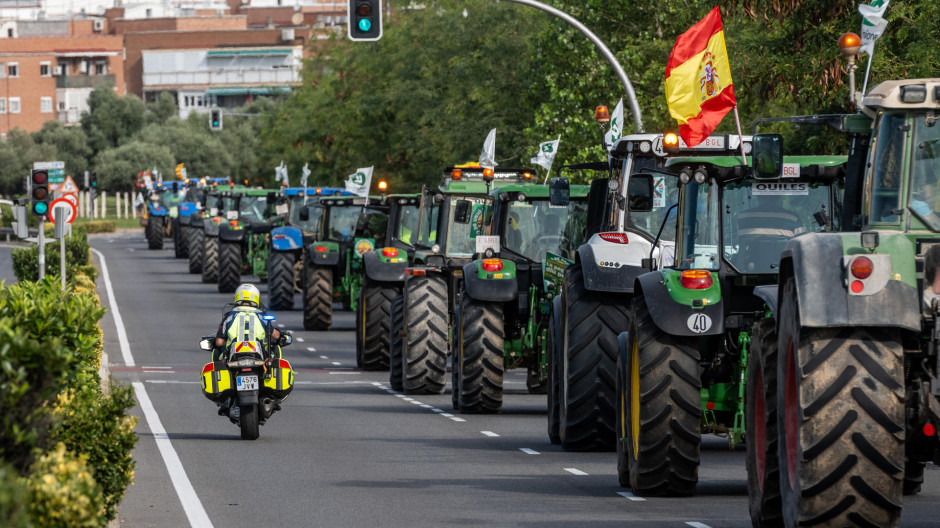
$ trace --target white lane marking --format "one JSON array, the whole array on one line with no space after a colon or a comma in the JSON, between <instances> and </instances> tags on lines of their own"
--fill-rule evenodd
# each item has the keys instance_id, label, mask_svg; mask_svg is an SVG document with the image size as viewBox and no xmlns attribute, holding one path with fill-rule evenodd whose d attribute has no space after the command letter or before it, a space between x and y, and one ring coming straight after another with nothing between
<instances>
[{"instance_id":1,"label":"white lane marking","mask_svg":"<svg viewBox=\"0 0 940 528\"><path fill-rule=\"evenodd\" d=\"M432 408L431 410L436 413L442 413L445 412L441 409L436 408Z\"/></svg>"},{"instance_id":2,"label":"white lane marking","mask_svg":"<svg viewBox=\"0 0 940 528\"><path fill-rule=\"evenodd\" d=\"M301 337L297 337L296 340L301 343L305 342L303 341L305 340Z\"/></svg>"},{"instance_id":3,"label":"white lane marking","mask_svg":"<svg viewBox=\"0 0 940 528\"><path fill-rule=\"evenodd\" d=\"M342 364L339 362L332 362L332 364L338 366Z\"/></svg>"},{"instance_id":4,"label":"white lane marking","mask_svg":"<svg viewBox=\"0 0 940 528\"><path fill-rule=\"evenodd\" d=\"M645 501L646 499L641 497L635 496L633 493L629 492L617 492L617 494L628 499L632 501Z\"/></svg>"},{"instance_id":5,"label":"white lane marking","mask_svg":"<svg viewBox=\"0 0 940 528\"><path fill-rule=\"evenodd\" d=\"M172 369L175 367L167 366L143 366L140 368L145 369Z\"/></svg>"},{"instance_id":6,"label":"white lane marking","mask_svg":"<svg viewBox=\"0 0 940 528\"><path fill-rule=\"evenodd\" d=\"M99 261L102 269L102 275L105 285L110 309L109 311L112 315L118 336L120 346L125 364L125 366L135 366L135 362L133 358L121 315L115 298L107 267L106 260L103 254L96 249L91 248L91 251L99 257Z\"/></svg>"},{"instance_id":7,"label":"white lane marking","mask_svg":"<svg viewBox=\"0 0 940 528\"><path fill-rule=\"evenodd\" d=\"M186 474L185 470L147 394L144 384L139 382L133 382L136 398L145 416L147 423L170 475L173 484L191 526L199 528L207 528L212 527L212 523L198 498L194 489Z\"/></svg>"},{"instance_id":8,"label":"white lane marking","mask_svg":"<svg viewBox=\"0 0 940 528\"><path fill-rule=\"evenodd\" d=\"M524 453L532 455L537 455L541 453L529 448L518 448Z\"/></svg>"},{"instance_id":9,"label":"white lane marking","mask_svg":"<svg viewBox=\"0 0 940 528\"><path fill-rule=\"evenodd\" d=\"M328 356L321 355L320 358L323 359L329 359Z\"/></svg>"},{"instance_id":10,"label":"white lane marking","mask_svg":"<svg viewBox=\"0 0 940 528\"><path fill-rule=\"evenodd\" d=\"M284 328L285 326L286 325L282 323L278 323L277 326L280 328Z\"/></svg>"},{"instance_id":11,"label":"white lane marking","mask_svg":"<svg viewBox=\"0 0 940 528\"><path fill-rule=\"evenodd\" d=\"M307 350L313 352L314 352L317 350L313 347L307 347Z\"/></svg>"},{"instance_id":12,"label":"white lane marking","mask_svg":"<svg viewBox=\"0 0 940 528\"><path fill-rule=\"evenodd\" d=\"M426 404L421 404L421 407L429 409L432 409L433 407L433 406Z\"/></svg>"},{"instance_id":13,"label":"white lane marking","mask_svg":"<svg viewBox=\"0 0 940 528\"><path fill-rule=\"evenodd\" d=\"M496 433L491 431L481 431L482 434L489 437L498 437L501 436Z\"/></svg>"},{"instance_id":14,"label":"white lane marking","mask_svg":"<svg viewBox=\"0 0 940 528\"><path fill-rule=\"evenodd\" d=\"M144 373L153 374L176 374L176 371L160 370L156 370L142 369L143 374Z\"/></svg>"},{"instance_id":15,"label":"white lane marking","mask_svg":"<svg viewBox=\"0 0 940 528\"><path fill-rule=\"evenodd\" d=\"M409 397L404 396L401 398L405 401L415 401L415 400Z\"/></svg>"},{"instance_id":16,"label":"white lane marking","mask_svg":"<svg viewBox=\"0 0 940 528\"><path fill-rule=\"evenodd\" d=\"M414 400L413 400L409 402L416 405L425 405L422 402Z\"/></svg>"},{"instance_id":17,"label":"white lane marking","mask_svg":"<svg viewBox=\"0 0 940 528\"><path fill-rule=\"evenodd\" d=\"M575 468L562 468L566 471L575 475L584 476L589 474Z\"/></svg>"},{"instance_id":18,"label":"white lane marking","mask_svg":"<svg viewBox=\"0 0 940 528\"><path fill-rule=\"evenodd\" d=\"M458 422L465 422L466 420L462 418L458 417L450 416L452 417L448 417L453 421Z\"/></svg>"},{"instance_id":19,"label":"white lane marking","mask_svg":"<svg viewBox=\"0 0 940 528\"><path fill-rule=\"evenodd\" d=\"M710 526L703 523L697 522L686 522L686 524L694 528L711 528Z\"/></svg>"},{"instance_id":20,"label":"white lane marking","mask_svg":"<svg viewBox=\"0 0 940 528\"><path fill-rule=\"evenodd\" d=\"M444 412L443 413L442 411L441 416L447 417L449 418L453 416L452 414Z\"/></svg>"}]
</instances>

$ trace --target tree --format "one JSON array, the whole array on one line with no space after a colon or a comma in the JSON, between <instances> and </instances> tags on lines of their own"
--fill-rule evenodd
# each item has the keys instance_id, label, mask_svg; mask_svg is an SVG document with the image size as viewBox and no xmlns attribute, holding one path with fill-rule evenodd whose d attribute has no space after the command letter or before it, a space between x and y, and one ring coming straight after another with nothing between
<instances>
[{"instance_id":1,"label":"tree","mask_svg":"<svg viewBox=\"0 0 940 528\"><path fill-rule=\"evenodd\" d=\"M146 104L146 117L148 123L153 123L162 124L171 118L178 115L179 109L177 101L173 94L169 92L161 92L156 101Z\"/></svg>"},{"instance_id":2,"label":"tree","mask_svg":"<svg viewBox=\"0 0 940 528\"><path fill-rule=\"evenodd\" d=\"M83 130L79 127L65 127L57 121L49 120L44 123L42 129L31 135L34 142L38 145L53 147L55 152L49 160L63 161L67 173L73 175L81 174L90 167L89 160L92 153Z\"/></svg>"},{"instance_id":3,"label":"tree","mask_svg":"<svg viewBox=\"0 0 940 528\"><path fill-rule=\"evenodd\" d=\"M197 115L192 114L187 122L173 116L163 124L152 124L145 127L135 136L134 140L164 147L171 153L175 163L185 163L188 175L193 179L204 176L219 177L230 175L233 166L231 152L240 148L250 148L250 145L224 145L220 139L209 132L203 114ZM163 174L167 175L173 174L172 170Z\"/></svg>"},{"instance_id":4,"label":"tree","mask_svg":"<svg viewBox=\"0 0 940 528\"><path fill-rule=\"evenodd\" d=\"M50 144L36 144L31 135L16 128L10 132L5 140L0 140L0 193L9 196L26 194L25 179L30 172L35 161L55 161L56 151L55 146Z\"/></svg>"},{"instance_id":5,"label":"tree","mask_svg":"<svg viewBox=\"0 0 940 528\"><path fill-rule=\"evenodd\" d=\"M130 139L144 125L144 102L134 95L118 96L111 85L103 84L94 88L88 99L89 111L82 113L82 127L88 138L88 142L94 154L97 155L104 150L119 146Z\"/></svg>"},{"instance_id":6,"label":"tree","mask_svg":"<svg viewBox=\"0 0 940 528\"><path fill-rule=\"evenodd\" d=\"M175 166L175 160L171 151L166 146L153 144L138 140L134 140L117 147L100 152L95 158L94 163L97 171L100 189L108 191L127 191L132 190L138 172L156 168L163 174L168 175L172 174Z\"/></svg>"}]
</instances>

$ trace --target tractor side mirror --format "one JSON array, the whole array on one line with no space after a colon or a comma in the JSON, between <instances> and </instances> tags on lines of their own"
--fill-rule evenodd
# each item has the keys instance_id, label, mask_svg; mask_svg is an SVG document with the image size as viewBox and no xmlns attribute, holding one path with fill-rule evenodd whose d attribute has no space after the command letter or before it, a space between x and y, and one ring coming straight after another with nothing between
<instances>
[{"instance_id":1,"label":"tractor side mirror","mask_svg":"<svg viewBox=\"0 0 940 528\"><path fill-rule=\"evenodd\" d=\"M632 212L647 212L652 211L653 205L653 175L645 173L630 175L628 185L628 196L629 210Z\"/></svg>"},{"instance_id":2,"label":"tractor side mirror","mask_svg":"<svg viewBox=\"0 0 940 528\"><path fill-rule=\"evenodd\" d=\"M458 200L455 205L454 222L461 224L469 224L471 217L472 203L468 200Z\"/></svg>"},{"instance_id":3,"label":"tractor side mirror","mask_svg":"<svg viewBox=\"0 0 940 528\"><path fill-rule=\"evenodd\" d=\"M783 166L783 137L779 134L758 134L753 137L753 163L755 179L777 179L781 177Z\"/></svg>"},{"instance_id":4,"label":"tractor side mirror","mask_svg":"<svg viewBox=\"0 0 940 528\"><path fill-rule=\"evenodd\" d=\"M550 204L554 206L568 206L570 199L570 183L568 177L554 177L549 180Z\"/></svg>"}]
</instances>

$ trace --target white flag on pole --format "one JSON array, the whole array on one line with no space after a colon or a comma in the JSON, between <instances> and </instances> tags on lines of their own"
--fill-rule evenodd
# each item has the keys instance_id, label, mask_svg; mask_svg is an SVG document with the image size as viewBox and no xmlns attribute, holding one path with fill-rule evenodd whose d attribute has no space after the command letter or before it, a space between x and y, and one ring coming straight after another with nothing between
<instances>
[{"instance_id":1,"label":"white flag on pole","mask_svg":"<svg viewBox=\"0 0 940 528\"><path fill-rule=\"evenodd\" d=\"M373 167L360 168L354 173L348 176L345 185L346 190L359 196L367 197L370 189Z\"/></svg>"},{"instance_id":2,"label":"white flag on pole","mask_svg":"<svg viewBox=\"0 0 940 528\"><path fill-rule=\"evenodd\" d=\"M609 129L605 136L605 143L608 148L612 147L615 141L621 138L622 134L623 120L623 100L621 98L615 108L610 120Z\"/></svg>"},{"instance_id":3,"label":"white flag on pole","mask_svg":"<svg viewBox=\"0 0 940 528\"><path fill-rule=\"evenodd\" d=\"M494 128L489 133L485 140L479 161L480 167L494 169L497 165L495 158L495 143L496 129Z\"/></svg>"},{"instance_id":4,"label":"white flag on pole","mask_svg":"<svg viewBox=\"0 0 940 528\"><path fill-rule=\"evenodd\" d=\"M540 143L537 155L530 159L531 163L543 166L549 173L560 142L560 134L557 139Z\"/></svg>"},{"instance_id":5,"label":"white flag on pole","mask_svg":"<svg viewBox=\"0 0 940 528\"><path fill-rule=\"evenodd\" d=\"M283 160L280 165L275 168L276 175L275 180L280 182L284 186L288 186L288 175L287 168Z\"/></svg>"},{"instance_id":6,"label":"white flag on pole","mask_svg":"<svg viewBox=\"0 0 940 528\"><path fill-rule=\"evenodd\" d=\"M302 169L301 184L301 186L306 187L307 187L307 182L311 172L309 168L307 163L306 162Z\"/></svg>"},{"instance_id":7,"label":"white flag on pole","mask_svg":"<svg viewBox=\"0 0 940 528\"><path fill-rule=\"evenodd\" d=\"M887 22L883 17L890 0L873 0L870 5L860 4L858 10L863 18L861 29L861 40L862 44L860 52L871 55L873 52L875 41L878 40L886 28Z\"/></svg>"}]
</instances>

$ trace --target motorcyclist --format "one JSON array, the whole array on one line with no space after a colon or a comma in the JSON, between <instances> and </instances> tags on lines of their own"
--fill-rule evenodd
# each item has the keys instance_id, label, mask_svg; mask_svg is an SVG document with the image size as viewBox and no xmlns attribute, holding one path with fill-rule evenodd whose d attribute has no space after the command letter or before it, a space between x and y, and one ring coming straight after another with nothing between
<instances>
[{"instance_id":1,"label":"motorcyclist","mask_svg":"<svg viewBox=\"0 0 940 528\"><path fill-rule=\"evenodd\" d=\"M227 314L218 327L212 358L214 362L221 361L223 357L228 356L233 343L242 341L263 343L262 348L268 347L268 336L271 336L270 349L261 351L266 358L280 358L280 347L276 344L281 336L280 331L272 326L270 322L262 318L263 312L260 307L260 292L254 285L245 283L239 286L235 293L235 308Z\"/></svg>"}]
</instances>

